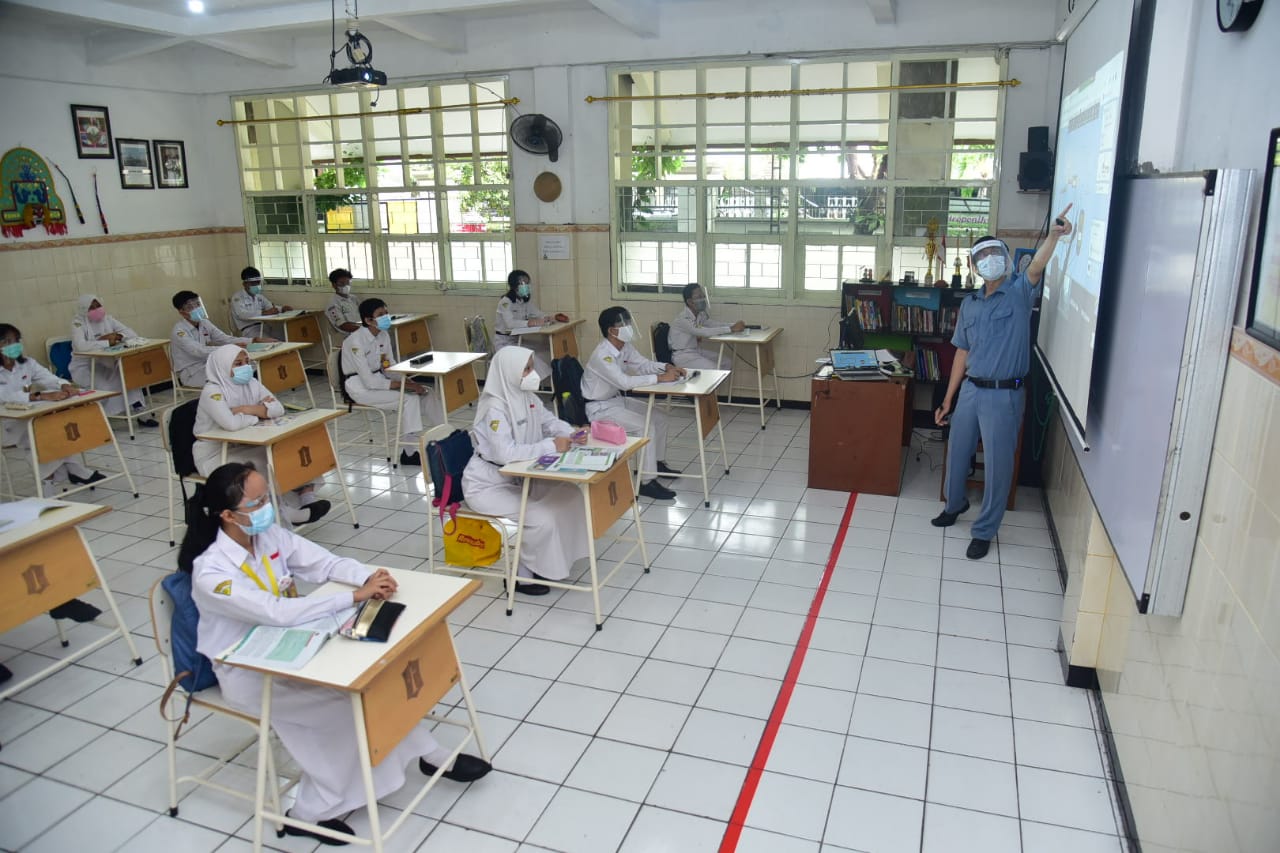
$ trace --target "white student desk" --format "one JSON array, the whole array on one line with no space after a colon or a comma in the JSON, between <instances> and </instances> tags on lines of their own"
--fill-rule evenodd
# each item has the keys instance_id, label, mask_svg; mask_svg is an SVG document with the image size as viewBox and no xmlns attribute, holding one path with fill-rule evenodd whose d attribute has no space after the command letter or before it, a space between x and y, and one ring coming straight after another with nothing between
<instances>
[{"instance_id":1,"label":"white student desk","mask_svg":"<svg viewBox=\"0 0 1280 853\"><path fill-rule=\"evenodd\" d=\"M131 440L135 438L134 420L159 411L178 402L179 392L176 383L172 390L172 401L168 403L150 403L154 398L149 389L153 386L173 379L173 372L168 353L169 340L140 338L130 340L105 349L75 353L91 359L90 387L96 386L96 377L99 361L103 362L104 373L112 369L118 373L125 396L123 415L107 415L108 418L123 418L126 422ZM144 393L147 400L142 409L135 411L128 406L127 393L132 390L138 390ZM110 366L104 362L114 362Z\"/></svg>"},{"instance_id":2,"label":"white student desk","mask_svg":"<svg viewBox=\"0 0 1280 853\"><path fill-rule=\"evenodd\" d=\"M536 583L555 588L573 591L591 591L593 598L596 629L601 630L603 623L598 592L638 549L644 573L649 573L649 560L642 532L639 508L635 498L635 484L632 479L630 461L650 440L643 437L629 437L624 445L611 445L589 440L586 445L618 451L618 457L607 471L579 473L532 470L533 460L511 463L502 467L500 473L512 477L523 478L523 483L513 566L518 566L524 531L525 516L532 480L543 480L577 485L582 496L588 532L590 583L538 579ZM599 579L596 539L602 536L630 508L635 528L635 537L614 537L614 542L634 542L607 577ZM514 607L515 583L508 583L507 615L511 615Z\"/></svg>"},{"instance_id":3,"label":"white student desk","mask_svg":"<svg viewBox=\"0 0 1280 853\"><path fill-rule=\"evenodd\" d=\"M10 409L8 405L0 406L0 418L25 421L37 497L44 497L43 481L39 474L39 463L49 462L83 453L110 444L115 450L122 469L93 484L69 485L61 494L75 493L123 476L136 499L138 492L101 404L102 400L117 396L118 392L90 391L56 402L30 402L27 409ZM0 469L3 469L3 453L0 451Z\"/></svg>"},{"instance_id":4,"label":"white student desk","mask_svg":"<svg viewBox=\"0 0 1280 853\"><path fill-rule=\"evenodd\" d=\"M61 501L40 501L57 505L30 522L8 524L0 528L0 632L6 632L96 587L100 587L117 625L111 631L84 647L28 677L7 685L0 691L0 700L27 688L120 637L124 639L133 663L140 666L142 661L112 593L78 526L82 521L108 513L111 507ZM10 506L20 506L30 501L22 501Z\"/></svg>"},{"instance_id":5,"label":"white student desk","mask_svg":"<svg viewBox=\"0 0 1280 853\"><path fill-rule=\"evenodd\" d=\"M720 385L731 376L731 371L715 369L697 369L698 376L671 383L660 383L629 389L634 393L649 395L643 436L649 437L651 419L656 397L662 394L687 396L693 398L700 468L700 473L660 474L664 477L701 478L704 495L704 506L709 507L709 492L707 476L706 439L713 427L717 430L720 444L720 456L727 475L729 469L716 393ZM660 472L639 470L636 479L643 483L646 474L657 476Z\"/></svg>"},{"instance_id":6,"label":"white student desk","mask_svg":"<svg viewBox=\"0 0 1280 853\"><path fill-rule=\"evenodd\" d=\"M393 341L393 352L396 359L405 359L432 350L432 345L428 322L437 315L433 313L410 313L408 314L393 314L391 322L391 334Z\"/></svg>"},{"instance_id":7,"label":"white student desk","mask_svg":"<svg viewBox=\"0 0 1280 853\"><path fill-rule=\"evenodd\" d=\"M482 585L476 580L403 570L392 571L399 588L393 600L406 605L386 643L353 641L340 637L331 638L313 659L298 670L243 665L264 675L259 725L253 851L263 850L263 821L275 822L280 837L283 823L347 841L372 845L373 851L382 851L387 838L397 830L473 738L482 758L489 760L480 733L477 715L446 618ZM266 795L272 684L277 679L326 687L349 694L371 832L371 838L356 838L268 811ZM468 733L386 831L382 831L372 771L423 719L463 727ZM460 688L466 707L469 725L434 715L429 712L455 684ZM351 587L331 581L312 594L331 594ZM412 765L406 774L418 772Z\"/></svg>"},{"instance_id":8,"label":"white student desk","mask_svg":"<svg viewBox=\"0 0 1280 853\"><path fill-rule=\"evenodd\" d=\"M267 478L273 503L279 493L290 491L321 477L330 470L336 472L355 529L359 526L334 444L326 424L343 416L346 411L331 409L313 409L304 412L288 414L281 418L261 421L257 424L237 430L216 429L195 434L195 439L222 442L222 463L226 464L228 447L233 444L265 448L268 465Z\"/></svg>"},{"instance_id":9,"label":"white student desk","mask_svg":"<svg viewBox=\"0 0 1280 853\"><path fill-rule=\"evenodd\" d=\"M728 389L728 398L723 405L758 408L762 430L766 428L764 414L766 405L772 400L781 408L780 394L772 343L783 330L778 327L763 329L745 329L741 332L712 336L707 339L720 344L718 359L723 362L726 345L735 357L740 346L753 348L756 379L755 390L758 403L732 402L737 383L731 378ZM764 381L765 374L772 375L772 397L766 399ZM744 390L752 390L748 383Z\"/></svg>"},{"instance_id":10,"label":"white student desk","mask_svg":"<svg viewBox=\"0 0 1280 853\"><path fill-rule=\"evenodd\" d=\"M297 309L270 315L262 315L249 318L250 322L268 323L280 325L284 341L290 343L301 343L309 345L321 345L323 341L319 320L319 312ZM324 363L322 359L309 365L320 369L324 369ZM323 353L323 346L319 352Z\"/></svg>"},{"instance_id":11,"label":"white student desk","mask_svg":"<svg viewBox=\"0 0 1280 853\"><path fill-rule=\"evenodd\" d=\"M314 396L307 377L301 351L311 346L309 342L294 341L263 344L252 344L245 348L251 360L256 366L259 380L272 393L279 395L284 391L301 387L305 388L312 410L316 407ZM302 410L296 406L288 406L295 410Z\"/></svg>"},{"instance_id":12,"label":"white student desk","mask_svg":"<svg viewBox=\"0 0 1280 853\"><path fill-rule=\"evenodd\" d=\"M510 332L511 335L520 337L522 340L527 337L545 337L548 341L552 359L568 356L579 358L579 353L576 340L576 328L584 323L583 318L564 322L550 322L541 326Z\"/></svg>"},{"instance_id":13,"label":"white student desk","mask_svg":"<svg viewBox=\"0 0 1280 853\"><path fill-rule=\"evenodd\" d=\"M405 360L385 369L384 374L398 377L401 384L397 426L405 404L405 380L417 376L429 376L435 379L435 390L442 407L442 424L448 423L449 413L478 399L480 393L474 367L475 363L488 357L483 353L433 351L431 362L418 365L410 364L411 360ZM402 436L398 443L417 447L417 440L407 441Z\"/></svg>"}]
</instances>

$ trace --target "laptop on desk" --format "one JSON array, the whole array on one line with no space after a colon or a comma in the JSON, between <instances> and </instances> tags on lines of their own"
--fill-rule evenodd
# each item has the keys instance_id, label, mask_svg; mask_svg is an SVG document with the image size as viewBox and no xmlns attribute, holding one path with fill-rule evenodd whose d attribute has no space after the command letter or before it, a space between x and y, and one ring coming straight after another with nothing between
<instances>
[{"instance_id":1,"label":"laptop on desk","mask_svg":"<svg viewBox=\"0 0 1280 853\"><path fill-rule=\"evenodd\" d=\"M838 378L846 380L874 380L883 378L875 350L832 350L830 354L831 358L832 373Z\"/></svg>"}]
</instances>

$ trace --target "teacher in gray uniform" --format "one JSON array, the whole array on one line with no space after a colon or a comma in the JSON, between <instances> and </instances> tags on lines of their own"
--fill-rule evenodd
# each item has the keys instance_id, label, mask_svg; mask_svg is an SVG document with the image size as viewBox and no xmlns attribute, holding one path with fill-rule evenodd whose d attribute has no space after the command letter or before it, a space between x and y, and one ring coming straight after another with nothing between
<instances>
[{"instance_id":1,"label":"teacher in gray uniform","mask_svg":"<svg viewBox=\"0 0 1280 853\"><path fill-rule=\"evenodd\" d=\"M1070 205L1058 216L1024 274L1015 271L1007 244L993 237L982 237L971 249L975 269L983 279L983 286L962 302L952 342L957 350L944 400L934 414L937 425L951 424L944 490L947 504L931 524L937 527L951 527L970 505L965 493L970 460L981 437L984 450L984 489L981 510L971 529L971 540L965 555L974 560L985 557L1001 523L1012 482L1017 441L1025 405L1024 378L1030 367L1030 316L1036 302L1045 269L1060 238L1071 233L1072 227L1066 218Z\"/></svg>"}]
</instances>

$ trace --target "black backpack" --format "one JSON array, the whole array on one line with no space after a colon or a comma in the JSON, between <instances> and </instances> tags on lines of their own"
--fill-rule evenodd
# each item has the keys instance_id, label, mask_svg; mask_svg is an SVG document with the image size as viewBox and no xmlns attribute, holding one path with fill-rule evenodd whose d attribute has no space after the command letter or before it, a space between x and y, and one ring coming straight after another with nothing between
<instances>
[{"instance_id":1,"label":"black backpack","mask_svg":"<svg viewBox=\"0 0 1280 853\"><path fill-rule=\"evenodd\" d=\"M664 322L659 322L653 327L652 338L655 360L667 364L673 363L673 355L669 341L670 325Z\"/></svg>"},{"instance_id":2,"label":"black backpack","mask_svg":"<svg viewBox=\"0 0 1280 853\"><path fill-rule=\"evenodd\" d=\"M195 440L194 427L199 400L195 399L177 406L171 413L168 430L168 440L175 472L178 476L184 502L184 519L189 527L193 513L198 513L202 498L202 486L196 483L194 491L188 496L184 479L197 473L193 452Z\"/></svg>"},{"instance_id":3,"label":"black backpack","mask_svg":"<svg viewBox=\"0 0 1280 853\"><path fill-rule=\"evenodd\" d=\"M552 380L558 417L574 426L584 426L590 423L585 411L585 401L582 395L581 385L583 374L583 368L576 358L568 355L552 361Z\"/></svg>"},{"instance_id":4,"label":"black backpack","mask_svg":"<svg viewBox=\"0 0 1280 853\"><path fill-rule=\"evenodd\" d=\"M473 454L473 447L469 432L455 429L450 435L439 441L428 442L426 446L427 468L433 487L434 496L432 506L438 509L443 526L446 511L451 519L455 516L457 508L463 499L462 475Z\"/></svg>"}]
</instances>

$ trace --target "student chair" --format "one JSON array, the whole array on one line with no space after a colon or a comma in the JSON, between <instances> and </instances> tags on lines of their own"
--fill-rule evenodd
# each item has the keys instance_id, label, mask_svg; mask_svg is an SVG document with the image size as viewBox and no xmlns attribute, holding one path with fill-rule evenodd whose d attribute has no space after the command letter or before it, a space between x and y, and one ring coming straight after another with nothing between
<instances>
[{"instance_id":1,"label":"student chair","mask_svg":"<svg viewBox=\"0 0 1280 853\"><path fill-rule=\"evenodd\" d=\"M505 517L486 515L462 506L457 511L457 517L481 520L489 523L498 533L501 544L499 560L490 566L476 567L455 566L444 562L443 553L437 561L435 526L440 523L439 511L428 504L428 516L427 533L430 572L445 572L471 577L488 577L504 579L509 591L507 613L511 615L517 566L515 560L516 537L519 529L517 520ZM452 425L444 424L425 431L420 436L419 447L423 476L429 491L434 498L435 491L431 478L427 454L428 443L448 437L456 429ZM444 533L442 529L440 536L443 543Z\"/></svg>"},{"instance_id":2,"label":"student chair","mask_svg":"<svg viewBox=\"0 0 1280 853\"><path fill-rule=\"evenodd\" d=\"M69 371L69 366L73 353L71 337L46 338L46 348L47 362L51 371L57 376L67 382L72 381Z\"/></svg>"},{"instance_id":3,"label":"student chair","mask_svg":"<svg viewBox=\"0 0 1280 853\"><path fill-rule=\"evenodd\" d=\"M162 446L170 462L166 476L169 543L172 548L175 544L174 484L177 483L182 494L185 508L187 497L186 483L204 484L206 479L196 471L192 454L192 448L195 440L193 430L198 400L190 400L165 409L161 413L161 438Z\"/></svg>"},{"instance_id":4,"label":"student chair","mask_svg":"<svg viewBox=\"0 0 1280 853\"><path fill-rule=\"evenodd\" d=\"M366 429L350 439L343 440L339 437L337 425L338 421L334 421L334 431L335 447L338 449L366 442L372 444L375 440L375 434L371 416L376 415L381 419L383 445L388 463L393 463L393 438L399 440L399 424L395 424L395 433L390 429L389 413L376 407L363 405L353 402L347 402L342 384L340 366L341 348L332 350L326 358L326 375L331 394L333 408L346 408L348 412L362 411L366 419Z\"/></svg>"},{"instance_id":5,"label":"student chair","mask_svg":"<svg viewBox=\"0 0 1280 853\"><path fill-rule=\"evenodd\" d=\"M480 315L462 317L465 344L467 352L484 354L486 358L477 365L481 373L479 378L483 381L487 374L488 361L493 357L494 350L484 317Z\"/></svg>"},{"instance_id":6,"label":"student chair","mask_svg":"<svg viewBox=\"0 0 1280 853\"><path fill-rule=\"evenodd\" d=\"M171 817L178 815L178 783L191 783L208 787L252 804L255 793L225 785L213 780L213 776L247 749L254 749L258 738L259 718L237 710L224 700L219 686L215 685L191 695L190 708L223 715L245 724L251 732L250 736L197 772L179 777L177 771L177 746L186 697L184 690L176 690L171 694L166 693L167 703L163 699L160 711L166 727L166 748L169 788L169 803L168 812ZM158 580L150 590L150 611L154 637L161 660L166 683L172 683L175 674L173 669L171 629L175 605ZM267 777L273 781L269 786L272 812L280 813L280 800L298 781L291 777L283 788L279 787L275 758L275 737L273 733L272 748L267 751ZM283 825L276 825L277 836L283 835Z\"/></svg>"}]
</instances>

